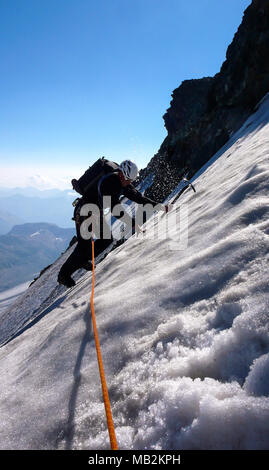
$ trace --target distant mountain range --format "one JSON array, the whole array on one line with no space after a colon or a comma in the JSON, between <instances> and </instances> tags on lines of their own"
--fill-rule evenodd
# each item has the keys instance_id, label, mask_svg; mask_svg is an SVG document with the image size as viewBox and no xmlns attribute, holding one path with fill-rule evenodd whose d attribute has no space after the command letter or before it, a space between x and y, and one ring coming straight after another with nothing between
<instances>
[{"instance_id":1,"label":"distant mountain range","mask_svg":"<svg viewBox=\"0 0 269 470\"><path fill-rule=\"evenodd\" d=\"M32 279L37 276L42 269L56 260L59 255L67 248L71 240L75 234L75 228L61 228L55 225L46 223L28 223L14 226L8 234L0 236L0 292Z\"/></svg>"},{"instance_id":2,"label":"distant mountain range","mask_svg":"<svg viewBox=\"0 0 269 470\"><path fill-rule=\"evenodd\" d=\"M14 225L23 223L23 219L20 218L6 211L0 210L0 235L3 234L7 233L11 230Z\"/></svg>"},{"instance_id":3,"label":"distant mountain range","mask_svg":"<svg viewBox=\"0 0 269 470\"><path fill-rule=\"evenodd\" d=\"M25 188L0 188L0 235L8 233L15 224L43 222L43 221L68 228L73 226L72 218L73 214L73 210L72 201L79 195L70 190L62 190L54 189L41 191L35 188L27 187Z\"/></svg>"}]
</instances>

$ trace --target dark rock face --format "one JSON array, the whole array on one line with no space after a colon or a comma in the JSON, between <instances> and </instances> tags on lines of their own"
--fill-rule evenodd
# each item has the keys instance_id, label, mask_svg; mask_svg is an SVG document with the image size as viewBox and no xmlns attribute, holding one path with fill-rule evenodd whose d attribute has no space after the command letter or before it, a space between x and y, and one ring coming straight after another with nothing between
<instances>
[{"instance_id":1,"label":"dark rock face","mask_svg":"<svg viewBox=\"0 0 269 470\"><path fill-rule=\"evenodd\" d=\"M161 201L168 195L181 179L183 173L188 169L190 177L225 144L232 133L238 130L260 100L269 90L269 0L253 0L251 4L246 10L241 24L233 40L226 53L226 59L221 68L220 72L213 77L185 81L173 92L170 107L163 117L168 134L157 153L152 159L146 169L141 172L141 178L153 172L155 176L152 186L145 192L148 196Z\"/></svg>"},{"instance_id":2,"label":"dark rock face","mask_svg":"<svg viewBox=\"0 0 269 470\"><path fill-rule=\"evenodd\" d=\"M193 127L202 117L206 113L208 105L208 95L212 85L213 78L208 77L198 80L187 80L183 82L180 87L175 90L172 94L171 108L166 113L163 117L165 122L165 125L171 138L171 144L175 143L176 141L185 137Z\"/></svg>"},{"instance_id":3,"label":"dark rock face","mask_svg":"<svg viewBox=\"0 0 269 470\"><path fill-rule=\"evenodd\" d=\"M215 76L214 84L212 92L212 98L215 99L215 105L232 107L237 106L241 106L247 109L252 109L268 90L269 80L269 64L268 60L269 48L269 2L266 0L253 0L252 3L245 12L242 23L237 32L232 43L227 50L226 59L221 68L220 73Z\"/></svg>"}]
</instances>

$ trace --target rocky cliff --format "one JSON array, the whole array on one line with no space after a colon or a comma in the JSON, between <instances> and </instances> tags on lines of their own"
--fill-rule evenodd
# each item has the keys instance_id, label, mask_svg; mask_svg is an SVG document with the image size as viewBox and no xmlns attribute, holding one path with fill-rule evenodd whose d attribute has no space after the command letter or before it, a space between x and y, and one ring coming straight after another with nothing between
<instances>
[{"instance_id":1,"label":"rocky cliff","mask_svg":"<svg viewBox=\"0 0 269 470\"><path fill-rule=\"evenodd\" d=\"M185 171L189 169L189 176L193 175L220 147L226 143L232 133L236 131L251 113L256 105L269 89L269 0L253 0L250 6L245 10L242 22L226 52L226 58L219 73L212 77L184 81L172 94L172 100L169 108L163 117L168 134L157 153L152 159L146 169L141 172L141 178L153 173L155 175L153 185L145 192L148 196L162 201L177 184Z\"/></svg>"}]
</instances>

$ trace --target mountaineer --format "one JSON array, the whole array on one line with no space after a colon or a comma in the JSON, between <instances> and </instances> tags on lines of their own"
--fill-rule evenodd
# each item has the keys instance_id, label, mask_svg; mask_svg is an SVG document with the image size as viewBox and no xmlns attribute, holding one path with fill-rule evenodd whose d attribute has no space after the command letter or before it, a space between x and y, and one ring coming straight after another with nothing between
<instances>
[{"instance_id":1,"label":"mountaineer","mask_svg":"<svg viewBox=\"0 0 269 470\"><path fill-rule=\"evenodd\" d=\"M111 196L111 211L120 202L119 200L122 195L131 200L139 204L151 204L154 208L159 203L144 196L136 189L132 183L137 177L138 173L138 169L135 163L129 160L125 160L119 165L102 157L97 160L84 174L79 180L72 179L72 185L75 191L81 194L81 198L76 199L73 219L75 220L77 236L77 245L72 253L62 266L59 272L58 278L58 282L68 287L74 286L75 282L71 276L78 269L83 268L90 271L92 268L91 258L92 254L92 247L89 238L85 239L82 235L81 230L81 225L89 215L81 215L81 208L86 204L93 204L97 206L100 211L100 236L95 240L94 247L96 257L106 249L110 245L113 240L111 229L102 215L106 207L103 207L104 196ZM132 218L132 233L135 233L136 229L134 218ZM166 206L162 206L163 210L168 210ZM109 233L109 238L103 235Z\"/></svg>"}]
</instances>

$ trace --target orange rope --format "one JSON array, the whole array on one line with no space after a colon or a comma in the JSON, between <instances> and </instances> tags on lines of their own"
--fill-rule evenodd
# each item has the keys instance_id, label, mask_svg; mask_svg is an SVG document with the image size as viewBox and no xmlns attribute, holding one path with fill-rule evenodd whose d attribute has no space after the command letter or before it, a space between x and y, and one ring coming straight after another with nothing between
<instances>
[{"instance_id":1,"label":"orange rope","mask_svg":"<svg viewBox=\"0 0 269 470\"><path fill-rule=\"evenodd\" d=\"M97 329L95 316L94 303L95 274L94 257L94 242L92 239L92 263L93 267L92 272L92 282L91 305L92 319L94 335L99 369L102 388L104 404L106 413L107 423L110 440L111 448L113 450L118 450L114 426L110 404L103 365L101 354L100 344Z\"/></svg>"}]
</instances>

